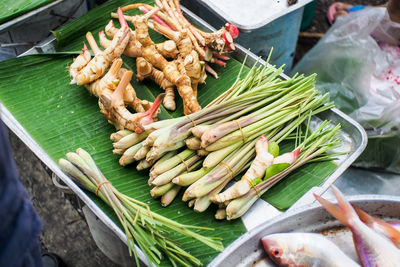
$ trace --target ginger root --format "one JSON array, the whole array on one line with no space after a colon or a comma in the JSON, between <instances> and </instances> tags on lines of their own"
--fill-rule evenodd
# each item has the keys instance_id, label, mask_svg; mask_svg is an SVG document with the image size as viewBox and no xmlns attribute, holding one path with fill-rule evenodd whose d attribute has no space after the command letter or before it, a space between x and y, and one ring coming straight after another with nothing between
<instances>
[{"instance_id":1,"label":"ginger root","mask_svg":"<svg viewBox=\"0 0 400 267\"><path fill-rule=\"evenodd\" d=\"M132 114L129 110L126 109L125 104L123 100L123 94L125 89L129 83L133 74L132 71L126 71L123 75L115 91L111 93L108 91L100 95L99 100L99 104L101 112L108 120L112 124L116 127L117 130L126 129L140 133L144 131L143 125L151 124L153 121L154 114L158 111L163 95L159 95L156 99L152 106L145 112Z\"/></svg>"},{"instance_id":2,"label":"ginger root","mask_svg":"<svg viewBox=\"0 0 400 267\"><path fill-rule=\"evenodd\" d=\"M165 90L165 96L163 102L164 107L169 110L175 110L176 108L174 86L171 82L166 79L163 72L155 68L141 56L136 59L137 71L136 77L139 82L147 78L149 78L156 82L161 88Z\"/></svg>"},{"instance_id":3,"label":"ginger root","mask_svg":"<svg viewBox=\"0 0 400 267\"><path fill-rule=\"evenodd\" d=\"M189 114L197 111L201 109L200 105L198 103L193 91L191 87L191 82L190 77L179 72L177 65L175 61L168 62L157 50L154 43L151 39L148 33L148 28L146 22L147 18L142 16L138 16L134 21L136 32L136 36L138 40L142 45L142 53L144 58L150 63L154 66L163 71L165 78L175 85L183 101L185 114Z\"/></svg>"}]
</instances>

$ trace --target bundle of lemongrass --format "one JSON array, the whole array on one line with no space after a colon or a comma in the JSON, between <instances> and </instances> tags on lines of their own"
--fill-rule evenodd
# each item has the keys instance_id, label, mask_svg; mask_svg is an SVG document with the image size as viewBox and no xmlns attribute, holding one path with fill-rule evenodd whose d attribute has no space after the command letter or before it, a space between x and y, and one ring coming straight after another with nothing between
<instances>
[{"instance_id":1,"label":"bundle of lemongrass","mask_svg":"<svg viewBox=\"0 0 400 267\"><path fill-rule=\"evenodd\" d=\"M333 107L333 103L328 103L328 94L322 95L314 86L315 74L308 77L296 76L288 80L281 79L282 68L276 69L270 66L260 67L254 66L242 80L238 77L232 87L209 104L206 108L188 116L156 122L146 126L142 134L120 131L110 136L114 143L114 153L121 154L120 165L126 165L138 160L137 170L151 167L150 172L149 184L155 187L150 191L153 197L161 197L162 205L166 206L174 199L182 187L188 186L182 197L183 201L189 201L189 206L194 206L194 210L201 212L208 208L213 201L222 206L229 204L224 200L220 200L217 196L234 177L251 166L256 153L256 141L262 135L274 147L294 133L311 116ZM318 139L325 135L325 131L334 131L333 137L338 132L337 128L315 132L309 144L314 150L306 150L307 145L299 146L296 159L287 155L278 156L277 163L285 163L291 165L281 173L287 173L302 164L318 151L319 155L337 145L333 138ZM264 192L266 180L257 185L257 192ZM263 178L263 173L260 177L246 178L247 183L256 189L252 183L253 178ZM247 191L227 199L233 203L233 199L251 192ZM267 181L276 181L281 180L282 174L279 179L274 176ZM228 219L239 217L243 212L237 216L228 214ZM223 218L223 212L219 211L216 217ZM328 124L323 123L325 129Z\"/></svg>"},{"instance_id":2,"label":"bundle of lemongrass","mask_svg":"<svg viewBox=\"0 0 400 267\"><path fill-rule=\"evenodd\" d=\"M66 154L68 160L60 159L59 164L62 170L82 187L96 194L113 209L121 224L126 234L129 249L134 252L137 266L141 266L140 265L135 246L135 242L146 256L151 264L160 265L162 258L166 256L173 266L183 265L184 266L203 265L200 261L183 249L175 242L168 237L168 232L172 231L197 240L218 251L222 251L224 247L218 238L207 237L191 230L214 230L210 228L186 225L181 224L151 211L148 205L125 195L119 192L104 176L98 168L92 158L85 150L78 148L75 154L71 152Z\"/></svg>"}]
</instances>

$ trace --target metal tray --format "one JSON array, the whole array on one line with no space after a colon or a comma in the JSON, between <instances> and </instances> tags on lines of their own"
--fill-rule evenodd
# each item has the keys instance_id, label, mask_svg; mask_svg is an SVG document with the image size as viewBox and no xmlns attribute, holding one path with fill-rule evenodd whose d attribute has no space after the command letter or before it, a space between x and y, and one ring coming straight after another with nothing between
<instances>
[{"instance_id":1,"label":"metal tray","mask_svg":"<svg viewBox=\"0 0 400 267\"><path fill-rule=\"evenodd\" d=\"M0 25L0 33L1 33L21 24L34 17L38 15L42 12L48 10L53 7L67 0L56 0L54 1L49 3L45 5L30 11L20 16L10 20L1 24Z\"/></svg>"},{"instance_id":2,"label":"metal tray","mask_svg":"<svg viewBox=\"0 0 400 267\"><path fill-rule=\"evenodd\" d=\"M321 114L315 121L319 119L330 119L334 123L341 123L342 127L342 133L341 138L345 141L346 149L353 151L342 158L338 161L338 167L335 172L331 174L321 186L312 189L293 206L296 206L311 203L311 191L320 194L326 190L352 163L361 153L365 149L367 142L366 133L359 124L343 113L336 109L332 109ZM41 160L90 208L107 227L117 235L120 239L126 243L126 238L125 234L94 201L89 198L86 193L82 190L66 175L61 170L58 166L44 151L6 108L0 102L0 113L4 122L38 157ZM248 231L249 230L281 213L275 208L262 200L258 200L242 219ZM238 45L233 57L242 62L247 54L247 59L246 64L250 66L257 61L261 64L265 64L264 60L259 60L256 56ZM213 31L215 29L198 17L183 7L182 9L194 24ZM56 43L54 39L45 44L34 47L26 54L33 53L38 53L51 50L51 47ZM139 257L144 263L148 263L143 253L139 252ZM285 74L281 78L289 78ZM256 216L256 220L252 219Z\"/></svg>"},{"instance_id":3,"label":"metal tray","mask_svg":"<svg viewBox=\"0 0 400 267\"><path fill-rule=\"evenodd\" d=\"M233 0L229 1L211 0L195 0L208 9L218 17L235 25L241 30L249 31L258 29L275 20L285 15L302 7L313 0L299 0L294 4L290 6L286 0L275 0L271 1L259 0L248 1L244 0ZM245 4L246 8L242 8Z\"/></svg>"},{"instance_id":4,"label":"metal tray","mask_svg":"<svg viewBox=\"0 0 400 267\"><path fill-rule=\"evenodd\" d=\"M344 252L354 259L356 257L350 233L342 228L342 224L336 220L323 208L318 203L309 207L304 207L280 216L248 232L240 237L228 247L208 265L211 266L235 266L239 267L248 266L276 266L267 258L260 241L265 235L274 233L297 232L315 232L324 234L335 243L339 245ZM372 215L385 220L399 220L400 216L399 212L400 206L400 197L391 196L369 195L348 197L347 199L359 207Z\"/></svg>"}]
</instances>

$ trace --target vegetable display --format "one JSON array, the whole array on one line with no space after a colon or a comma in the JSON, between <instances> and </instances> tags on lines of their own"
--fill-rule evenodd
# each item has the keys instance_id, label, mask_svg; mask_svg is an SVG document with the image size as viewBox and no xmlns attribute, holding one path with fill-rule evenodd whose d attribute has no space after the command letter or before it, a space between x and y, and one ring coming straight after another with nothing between
<instances>
[{"instance_id":1,"label":"vegetable display","mask_svg":"<svg viewBox=\"0 0 400 267\"><path fill-rule=\"evenodd\" d=\"M183 100L184 114L190 114L202 109L197 100L198 83L205 83L207 70L216 76L215 71L204 62L216 63L225 67L225 60L230 59L221 54L235 49L233 38L238 36L238 30L233 26L228 24L217 32L209 33L201 31L189 23L183 15L178 0L162 1L156 1L156 7L142 3L132 4L118 9L117 13L112 13L112 17L119 19L120 28L117 28L112 20L106 25L105 30L99 33L99 41L104 50L99 48L92 34L88 31L86 38L95 56L92 58L85 44L80 55L75 58L69 69L71 84L84 85L93 94L99 98L99 104L101 112L116 129L128 129L139 133L143 131L143 125L152 122L158 115L160 100L152 104L137 98L136 93L130 82L132 76L126 69L122 68L122 54L136 58L137 72L136 80L152 79L166 92L159 98L164 98L164 106L170 110L175 110L174 86ZM149 27L170 39L155 45L149 34ZM130 16L122 13L133 9L138 9L146 14ZM124 105L130 106L139 115L134 115ZM135 26L134 31L128 25L127 20Z\"/></svg>"},{"instance_id":2,"label":"vegetable display","mask_svg":"<svg viewBox=\"0 0 400 267\"><path fill-rule=\"evenodd\" d=\"M121 131L112 135L114 153L122 155L119 162L124 166L138 160L137 170L150 168L148 184L155 187L149 191L154 198L161 197L162 206L167 206L183 187L187 187L182 196L182 201L188 201L188 205L198 212L204 212L214 201L219 207L216 217L231 220L242 216L261 195L292 171L308 162L318 160L328 160L335 154L326 154L331 150L340 146L340 140L335 137L339 134L340 125L332 127L328 121L322 122L315 130L310 129L310 117L331 108L333 104L328 101L328 95L323 95L313 87L315 76L296 76L288 80L281 79L282 68L276 69L268 65L264 67L253 67L243 79L238 78L231 88L218 97L202 110L187 116L157 122L145 125L143 133ZM289 143L292 139L296 140L294 149L290 152L279 154L279 143ZM230 181L242 171L246 171L241 180L226 188Z\"/></svg>"}]
</instances>

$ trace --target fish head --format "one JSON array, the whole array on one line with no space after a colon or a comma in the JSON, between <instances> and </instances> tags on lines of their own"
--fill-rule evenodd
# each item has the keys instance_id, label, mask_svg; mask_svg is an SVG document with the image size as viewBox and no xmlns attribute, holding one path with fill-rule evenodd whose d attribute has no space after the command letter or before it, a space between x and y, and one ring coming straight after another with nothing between
<instances>
[{"instance_id":1,"label":"fish head","mask_svg":"<svg viewBox=\"0 0 400 267\"><path fill-rule=\"evenodd\" d=\"M293 258L295 257L296 249L292 244L292 242L288 239L286 235L280 234L271 234L273 235L268 235L262 238L262 243L264 248L268 255L274 262L280 266L294 266Z\"/></svg>"}]
</instances>

